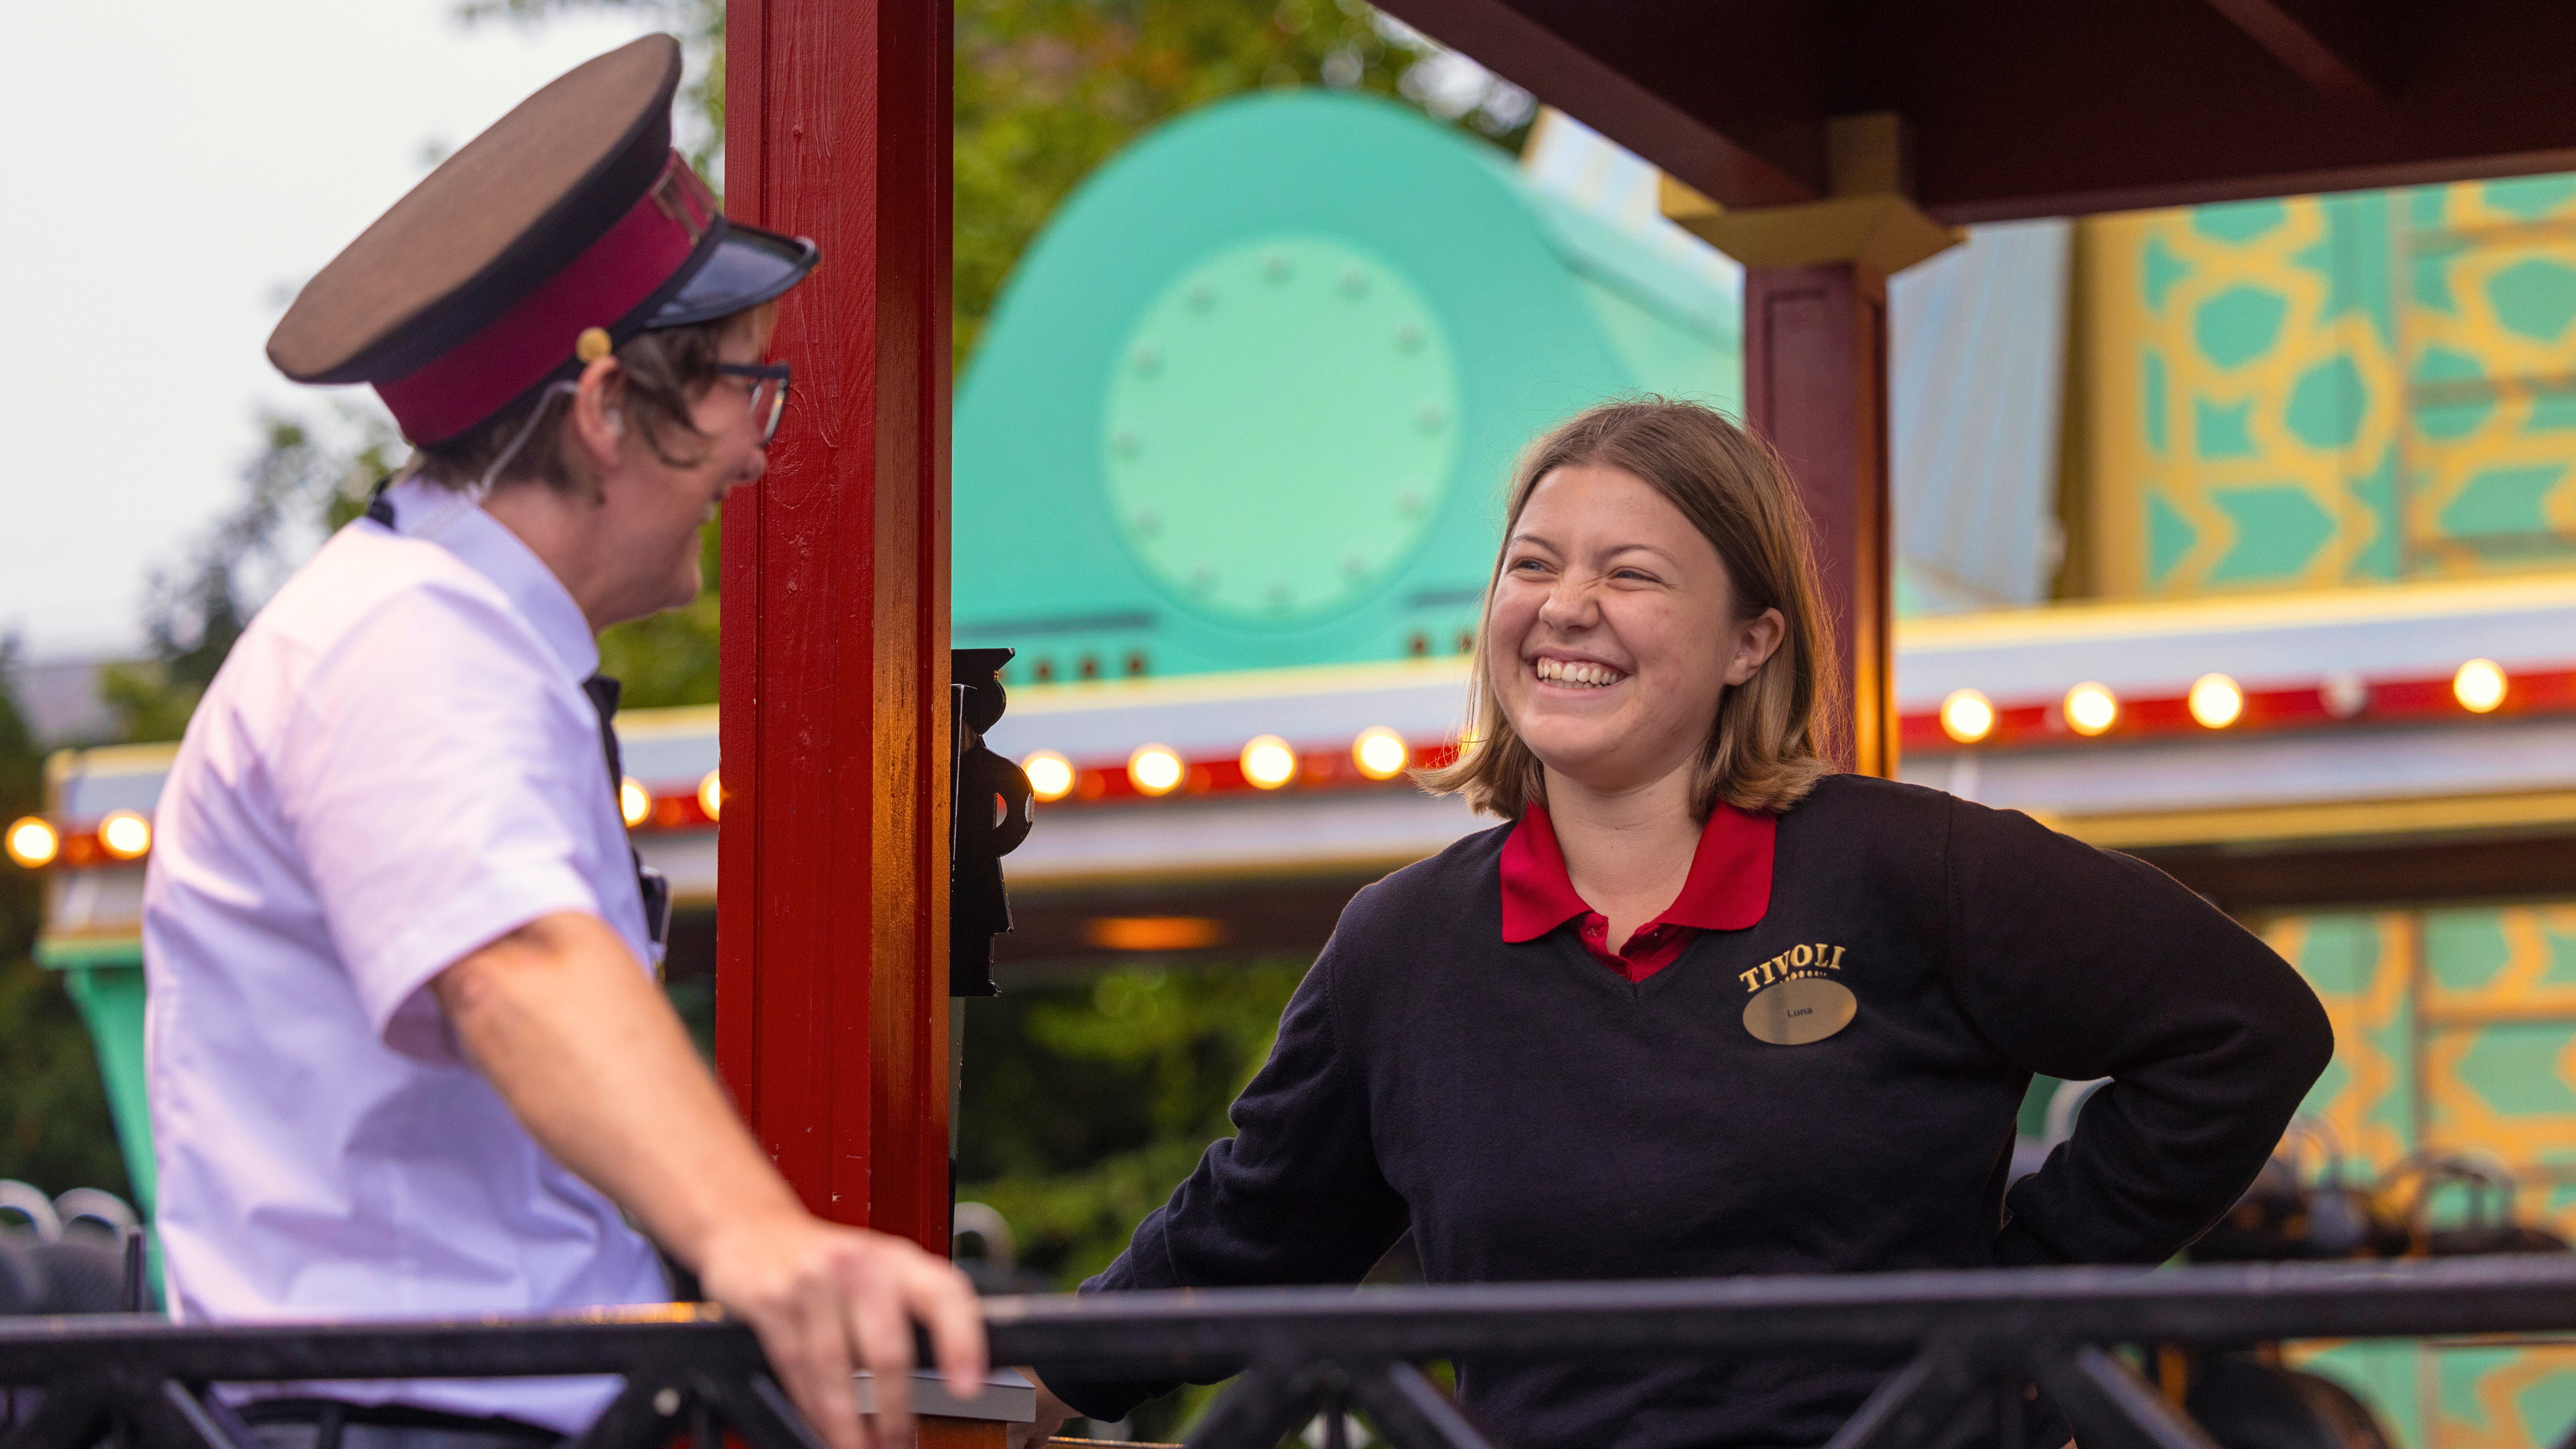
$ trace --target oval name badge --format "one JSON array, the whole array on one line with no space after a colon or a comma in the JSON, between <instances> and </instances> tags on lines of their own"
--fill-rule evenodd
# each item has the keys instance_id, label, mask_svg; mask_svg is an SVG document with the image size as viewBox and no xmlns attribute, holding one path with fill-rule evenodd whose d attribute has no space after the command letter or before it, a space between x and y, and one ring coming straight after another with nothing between
<instances>
[{"instance_id":1,"label":"oval name badge","mask_svg":"<svg viewBox=\"0 0 2576 1449\"><path fill-rule=\"evenodd\" d=\"M1819 977L1795 977L1779 981L1755 994L1744 1009L1743 1020L1748 1033L1765 1043L1787 1046L1810 1044L1830 1037L1844 1029L1857 1015L1857 1000L1853 993L1837 981Z\"/></svg>"}]
</instances>

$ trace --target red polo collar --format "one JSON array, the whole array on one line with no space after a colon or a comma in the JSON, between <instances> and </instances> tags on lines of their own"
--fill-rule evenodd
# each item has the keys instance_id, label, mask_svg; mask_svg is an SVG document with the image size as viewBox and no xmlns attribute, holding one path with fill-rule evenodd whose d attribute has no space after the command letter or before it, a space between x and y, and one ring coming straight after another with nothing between
<instances>
[{"instance_id":1,"label":"red polo collar","mask_svg":"<svg viewBox=\"0 0 2576 1449\"><path fill-rule=\"evenodd\" d=\"M1740 930L1758 923L1770 899L1777 816L1743 811L1722 802L1712 812L1699 839L1686 880L1674 903L1639 932L1660 924L1715 930ZM1505 841L1500 856L1503 940L1515 943L1535 940L1592 909L1574 889L1545 809L1533 802Z\"/></svg>"}]
</instances>

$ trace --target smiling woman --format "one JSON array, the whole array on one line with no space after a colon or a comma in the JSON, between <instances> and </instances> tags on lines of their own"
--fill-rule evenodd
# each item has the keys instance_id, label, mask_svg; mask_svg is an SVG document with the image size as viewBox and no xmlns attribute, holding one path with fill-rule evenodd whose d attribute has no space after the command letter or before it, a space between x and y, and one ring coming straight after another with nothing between
<instances>
[{"instance_id":1,"label":"smiling woman","mask_svg":"<svg viewBox=\"0 0 2576 1449\"><path fill-rule=\"evenodd\" d=\"M1356 1281L1406 1232L1430 1282L1542 1281L2163 1260L2220 1217L2261 1166L2331 1048L2323 1010L2285 962L2198 898L2146 866L1934 791L1833 772L1820 667L1829 650L1793 485L1771 449L1712 410L1646 399L1591 409L1543 437L1517 470L1478 641L1471 742L1460 762L1416 777L1507 821L1360 892L1285 1012L1271 1058L1233 1107L1238 1136L1221 1143L1087 1291ZM1636 1449L1824 1443L1851 1417L1897 1360L1867 1352L1589 1367L1462 1361L1460 1404L1514 1445ZM2005 1190L2016 1112L2033 1073L2111 1080L2046 1167ZM1077 1380L1038 1365L1046 1409L1113 1421L1165 1382ZM2044 1404L2031 1422L1985 1425L1987 1442L2063 1444Z\"/></svg>"},{"instance_id":2,"label":"smiling woman","mask_svg":"<svg viewBox=\"0 0 2576 1449\"><path fill-rule=\"evenodd\" d=\"M1824 772L1832 715L1829 627L1817 599L1803 516L1775 453L1707 408L1642 401L1596 408L1555 429L1525 454L1507 499L1507 537L1478 641L1472 750L1446 769L1421 774L1427 789L1463 793L1476 808L1508 817L1545 793L1539 762L1524 731L1543 732L1566 767L1579 757L1613 771L1598 783L1615 790L1640 768L1661 777L1683 756L1694 757L1692 813L1703 816L1719 799L1746 809L1793 806ZM1671 668L1685 661L1722 660L1723 669Z\"/></svg>"}]
</instances>

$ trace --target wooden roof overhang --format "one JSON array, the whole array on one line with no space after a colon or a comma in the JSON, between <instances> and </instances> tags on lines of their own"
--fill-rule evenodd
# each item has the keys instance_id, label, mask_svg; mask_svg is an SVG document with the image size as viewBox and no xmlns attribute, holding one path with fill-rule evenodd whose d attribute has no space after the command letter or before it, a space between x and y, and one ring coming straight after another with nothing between
<instances>
[{"instance_id":1,"label":"wooden roof overhang","mask_svg":"<svg viewBox=\"0 0 2576 1449\"><path fill-rule=\"evenodd\" d=\"M1727 208L1808 202L1828 194L1827 121L1839 117L1893 111L1906 122L1914 201L1935 220L1956 224L2576 169L2576 108L2561 101L2576 70L2576 6L2541 0L2006 0L1806 3L1764 0L1386 0L1386 10L1582 120Z\"/></svg>"}]
</instances>

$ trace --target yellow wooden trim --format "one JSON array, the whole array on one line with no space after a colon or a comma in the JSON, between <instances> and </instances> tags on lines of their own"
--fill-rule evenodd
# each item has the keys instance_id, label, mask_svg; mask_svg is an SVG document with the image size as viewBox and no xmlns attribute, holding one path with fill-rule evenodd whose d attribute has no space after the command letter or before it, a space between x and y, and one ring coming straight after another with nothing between
<instances>
[{"instance_id":1,"label":"yellow wooden trim","mask_svg":"<svg viewBox=\"0 0 2576 1449\"><path fill-rule=\"evenodd\" d=\"M2423 1008L2418 1017L2426 1030L2463 1029L2502 1024L2552 1024L2576 1026L2576 1011L2569 1010L2562 997L2552 1001L2522 1005L2507 1004L2473 1008Z\"/></svg>"},{"instance_id":2,"label":"yellow wooden trim","mask_svg":"<svg viewBox=\"0 0 2576 1449\"><path fill-rule=\"evenodd\" d=\"M125 943L140 942L140 925L133 921L122 921L108 924L77 927L45 926L37 935L38 946L64 944Z\"/></svg>"},{"instance_id":3,"label":"yellow wooden trim","mask_svg":"<svg viewBox=\"0 0 2576 1449\"><path fill-rule=\"evenodd\" d=\"M109 775L147 774L166 771L174 760L180 746L176 742L98 746L58 753L56 759L68 756L63 769L63 778Z\"/></svg>"},{"instance_id":4,"label":"yellow wooden trim","mask_svg":"<svg viewBox=\"0 0 2576 1449\"><path fill-rule=\"evenodd\" d=\"M1673 220L1747 267L1785 267L1850 262L1884 279L1964 241L1965 231L1938 223L1899 195L1837 197L1808 203L1715 212Z\"/></svg>"},{"instance_id":5,"label":"yellow wooden trim","mask_svg":"<svg viewBox=\"0 0 2576 1449\"><path fill-rule=\"evenodd\" d=\"M121 933L97 932L75 934L48 932L40 934L30 954L39 966L47 970L64 971L105 966L139 966L143 948L139 931L129 929Z\"/></svg>"},{"instance_id":6,"label":"yellow wooden trim","mask_svg":"<svg viewBox=\"0 0 2576 1449\"><path fill-rule=\"evenodd\" d=\"M2441 796L2219 808L2199 810L2071 815L2047 821L2054 827L2098 846L2125 849L2211 844L2453 832L2504 828L2576 825L2576 791L2561 790L2488 795Z\"/></svg>"},{"instance_id":7,"label":"yellow wooden trim","mask_svg":"<svg viewBox=\"0 0 2576 1449\"><path fill-rule=\"evenodd\" d=\"M620 711L615 717L616 728L622 740L710 734L716 733L719 722L719 708L715 704Z\"/></svg>"},{"instance_id":8,"label":"yellow wooden trim","mask_svg":"<svg viewBox=\"0 0 2576 1449\"><path fill-rule=\"evenodd\" d=\"M44 773L49 811L58 810L59 791L75 778L166 773L173 764L180 745L170 742L97 746L53 751L45 760ZM719 707L707 705L621 711L615 718L621 738L631 739L714 734L718 728Z\"/></svg>"},{"instance_id":9,"label":"yellow wooden trim","mask_svg":"<svg viewBox=\"0 0 2576 1449\"><path fill-rule=\"evenodd\" d=\"M2436 580L2334 589L2235 594L2166 601L2067 601L2041 608L1909 619L1897 623L1896 640L1899 650L1922 650L2105 638L2115 636L2237 633L2256 628L2369 620L2403 621L2466 617L2516 610L2576 608L2576 573L2560 572L2483 580Z\"/></svg>"}]
</instances>

